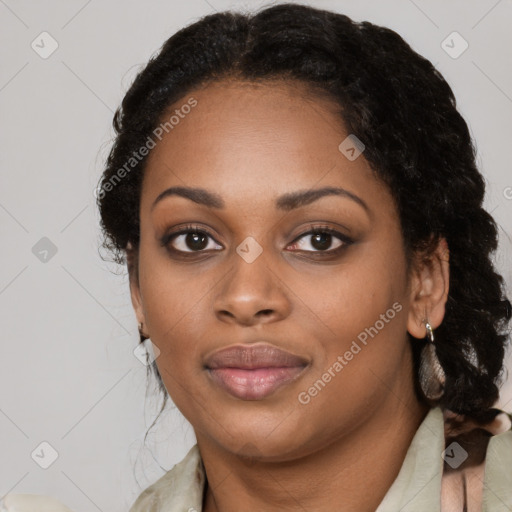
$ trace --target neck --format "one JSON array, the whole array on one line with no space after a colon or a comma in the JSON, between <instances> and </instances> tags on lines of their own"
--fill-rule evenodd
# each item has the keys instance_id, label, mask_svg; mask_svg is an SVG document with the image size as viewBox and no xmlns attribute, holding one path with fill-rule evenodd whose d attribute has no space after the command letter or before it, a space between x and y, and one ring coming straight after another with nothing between
<instances>
[{"instance_id":1,"label":"neck","mask_svg":"<svg viewBox=\"0 0 512 512\"><path fill-rule=\"evenodd\" d=\"M203 508L204 512L230 512L239 511L241 502L244 510L287 511L313 511L332 512L342 510L349 512L374 512L398 474L411 441L429 409L426 405L419 403L415 397L398 397L391 392L388 402L376 411L372 411L360 426L347 435L341 436L324 448L304 457L284 462L247 461L223 449L204 436L198 435L197 439L208 481Z\"/></svg>"}]
</instances>

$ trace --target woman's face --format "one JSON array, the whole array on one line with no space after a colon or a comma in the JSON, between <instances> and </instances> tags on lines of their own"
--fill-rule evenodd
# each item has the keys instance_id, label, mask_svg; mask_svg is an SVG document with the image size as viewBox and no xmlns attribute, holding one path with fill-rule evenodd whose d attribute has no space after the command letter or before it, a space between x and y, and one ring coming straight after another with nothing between
<instances>
[{"instance_id":1,"label":"woman's face","mask_svg":"<svg viewBox=\"0 0 512 512\"><path fill-rule=\"evenodd\" d=\"M132 281L132 297L139 321L161 353L156 362L170 397L193 426L197 436L233 453L287 460L314 451L349 433L371 417L400 409L412 396L413 377L410 350L406 335L411 309L411 285L407 279L405 253L397 213L390 192L375 176L342 125L333 104L308 94L298 85L223 83L193 91L171 109L178 116L148 157L140 208L139 279Z\"/></svg>"}]
</instances>

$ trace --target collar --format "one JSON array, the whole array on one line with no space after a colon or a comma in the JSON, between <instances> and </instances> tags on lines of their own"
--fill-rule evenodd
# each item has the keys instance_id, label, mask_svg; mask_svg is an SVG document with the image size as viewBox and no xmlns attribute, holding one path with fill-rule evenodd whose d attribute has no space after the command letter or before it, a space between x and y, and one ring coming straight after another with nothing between
<instances>
[{"instance_id":1,"label":"collar","mask_svg":"<svg viewBox=\"0 0 512 512\"><path fill-rule=\"evenodd\" d=\"M152 485L145 490L137 499L128 512L158 512L162 511L169 512L201 512L205 482L205 473L198 447L196 443L189 451L183 460L177 464Z\"/></svg>"},{"instance_id":2,"label":"collar","mask_svg":"<svg viewBox=\"0 0 512 512\"><path fill-rule=\"evenodd\" d=\"M441 479L444 459L440 456L444 449L444 423L442 410L437 406L429 411L420 425L409 447L398 475L379 506L376 512L394 512L401 510L440 512ZM184 459L143 492L134 503L129 512L165 511L170 512L201 512L206 477L198 447L194 444Z\"/></svg>"},{"instance_id":3,"label":"collar","mask_svg":"<svg viewBox=\"0 0 512 512\"><path fill-rule=\"evenodd\" d=\"M441 455L445 447L444 426L443 412L440 407L431 408L420 425L409 447L399 473L375 512L396 512L397 510L416 511L440 512L441 481L444 461Z\"/></svg>"}]
</instances>

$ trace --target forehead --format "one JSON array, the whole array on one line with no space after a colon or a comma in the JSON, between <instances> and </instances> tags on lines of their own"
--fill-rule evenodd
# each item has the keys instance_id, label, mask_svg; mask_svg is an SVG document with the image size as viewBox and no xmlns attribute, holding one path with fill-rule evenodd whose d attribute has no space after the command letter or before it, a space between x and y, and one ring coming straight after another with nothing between
<instances>
[{"instance_id":1,"label":"forehead","mask_svg":"<svg viewBox=\"0 0 512 512\"><path fill-rule=\"evenodd\" d=\"M252 197L263 190L268 197L292 189L342 185L348 188L363 189L371 182L372 187L382 188L382 184L377 181L363 154L354 160L349 160L339 147L350 134L344 125L338 104L326 96L321 96L301 83L275 81L258 83L226 81L216 82L192 91L171 106L162 117L163 123L174 115L172 127L162 137L148 157L144 182L144 194L155 198L163 188L177 185L200 186L232 199ZM183 107L194 103L194 108Z\"/></svg>"}]
</instances>

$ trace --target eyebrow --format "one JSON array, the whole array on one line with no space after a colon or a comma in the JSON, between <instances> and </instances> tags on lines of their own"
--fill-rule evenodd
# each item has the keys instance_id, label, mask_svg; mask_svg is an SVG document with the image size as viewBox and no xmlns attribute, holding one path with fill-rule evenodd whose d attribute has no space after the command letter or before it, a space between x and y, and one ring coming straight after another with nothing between
<instances>
[{"instance_id":1,"label":"eyebrow","mask_svg":"<svg viewBox=\"0 0 512 512\"><path fill-rule=\"evenodd\" d=\"M301 190L281 195L276 199L275 204L277 209L289 211L309 204L323 197L327 196L336 195L350 199L362 207L368 212L371 210L363 199L349 191L345 189L337 187L324 187L317 189L311 189ZM186 198L198 204L204 205L211 208L220 209L225 208L225 203L219 195L200 188L196 188L179 186L169 188L160 193L153 203L151 209L153 210L157 203L169 196L178 196Z\"/></svg>"}]
</instances>

